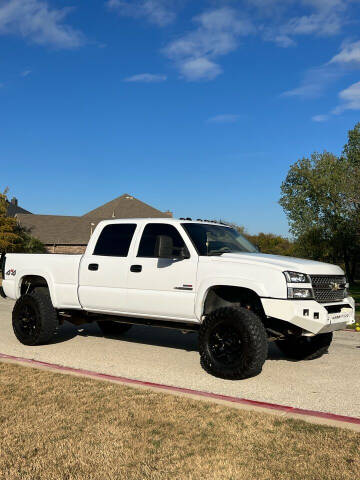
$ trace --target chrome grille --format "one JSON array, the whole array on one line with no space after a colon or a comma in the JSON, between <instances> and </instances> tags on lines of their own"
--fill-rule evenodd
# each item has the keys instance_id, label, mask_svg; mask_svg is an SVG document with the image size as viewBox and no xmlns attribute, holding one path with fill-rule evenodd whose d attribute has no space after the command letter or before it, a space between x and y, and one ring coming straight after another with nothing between
<instances>
[{"instance_id":1,"label":"chrome grille","mask_svg":"<svg viewBox=\"0 0 360 480\"><path fill-rule=\"evenodd\" d=\"M346 292L346 277L341 275L310 275L311 280L313 288L315 300L321 303L325 303L338 302L343 300L345 296Z\"/></svg>"}]
</instances>

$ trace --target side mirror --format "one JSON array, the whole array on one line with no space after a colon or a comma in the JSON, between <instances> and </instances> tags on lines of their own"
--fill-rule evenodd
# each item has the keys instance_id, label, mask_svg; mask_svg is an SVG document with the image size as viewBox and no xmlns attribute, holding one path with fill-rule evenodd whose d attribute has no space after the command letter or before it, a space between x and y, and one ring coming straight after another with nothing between
<instances>
[{"instance_id":1,"label":"side mirror","mask_svg":"<svg viewBox=\"0 0 360 480\"><path fill-rule=\"evenodd\" d=\"M189 252L186 246L185 246L180 249L176 247L174 253L174 247L172 238L166 235L160 235L156 237L155 252L155 257L159 258L168 259L179 259L181 260L190 258Z\"/></svg>"},{"instance_id":2,"label":"side mirror","mask_svg":"<svg viewBox=\"0 0 360 480\"><path fill-rule=\"evenodd\" d=\"M178 258L183 259L188 259L190 258L190 254L189 251L185 245L183 248L182 247L178 256Z\"/></svg>"},{"instance_id":3,"label":"side mirror","mask_svg":"<svg viewBox=\"0 0 360 480\"><path fill-rule=\"evenodd\" d=\"M173 242L172 238L166 235L160 235L156 237L155 252L155 257L160 258L172 258L174 257L173 252Z\"/></svg>"}]
</instances>

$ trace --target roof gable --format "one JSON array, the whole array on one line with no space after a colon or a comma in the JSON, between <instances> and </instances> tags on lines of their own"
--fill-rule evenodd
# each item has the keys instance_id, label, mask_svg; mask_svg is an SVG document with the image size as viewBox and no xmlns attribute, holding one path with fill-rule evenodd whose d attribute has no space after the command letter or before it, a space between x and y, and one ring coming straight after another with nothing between
<instances>
[{"instance_id":1,"label":"roof gable","mask_svg":"<svg viewBox=\"0 0 360 480\"><path fill-rule=\"evenodd\" d=\"M82 218L99 218L103 219L120 218L165 218L172 217L171 212L163 212L147 204L128 194L124 194L119 197L83 215Z\"/></svg>"}]
</instances>

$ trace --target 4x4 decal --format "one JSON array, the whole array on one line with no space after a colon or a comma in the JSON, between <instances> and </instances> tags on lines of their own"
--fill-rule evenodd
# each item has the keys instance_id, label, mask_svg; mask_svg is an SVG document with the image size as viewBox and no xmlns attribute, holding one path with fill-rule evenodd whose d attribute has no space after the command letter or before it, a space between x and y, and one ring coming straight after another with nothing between
<instances>
[{"instance_id":1,"label":"4x4 decal","mask_svg":"<svg viewBox=\"0 0 360 480\"><path fill-rule=\"evenodd\" d=\"M12 269L9 269L6 273L7 276L15 276L16 274L16 270Z\"/></svg>"}]
</instances>

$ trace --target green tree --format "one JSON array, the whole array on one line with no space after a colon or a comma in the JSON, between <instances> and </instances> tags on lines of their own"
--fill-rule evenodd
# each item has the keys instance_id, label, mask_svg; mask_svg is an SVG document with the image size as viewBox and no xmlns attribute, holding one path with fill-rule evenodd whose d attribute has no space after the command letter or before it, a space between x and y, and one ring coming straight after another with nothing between
<instances>
[{"instance_id":1,"label":"green tree","mask_svg":"<svg viewBox=\"0 0 360 480\"><path fill-rule=\"evenodd\" d=\"M262 253L279 255L288 256L295 256L295 246L294 242L287 238L282 236L271 233L261 233L254 235L247 232L244 226L237 225L236 223L230 222L226 222L219 220L220 222L228 225L236 229L240 233L246 237L252 244L258 246L261 252Z\"/></svg>"},{"instance_id":2,"label":"green tree","mask_svg":"<svg viewBox=\"0 0 360 480\"><path fill-rule=\"evenodd\" d=\"M44 245L40 240L35 237L31 236L28 232L23 229L22 228L21 235L22 239L22 243L19 251L21 250L22 252L27 253L46 253L47 251Z\"/></svg>"},{"instance_id":3,"label":"green tree","mask_svg":"<svg viewBox=\"0 0 360 480\"><path fill-rule=\"evenodd\" d=\"M352 170L351 175L348 179L350 192L350 199L354 206L355 211L354 220L354 227L356 234L357 241L355 243L355 247L359 247L360 239L360 122L358 122L353 129L348 131L348 140L343 150L343 155L353 167ZM360 252L357 253L357 261L360 262Z\"/></svg>"},{"instance_id":4,"label":"green tree","mask_svg":"<svg viewBox=\"0 0 360 480\"><path fill-rule=\"evenodd\" d=\"M345 145L343 151L343 156L347 159L354 165L360 168L360 122L355 125L354 129L348 131L348 141Z\"/></svg>"},{"instance_id":5,"label":"green tree","mask_svg":"<svg viewBox=\"0 0 360 480\"><path fill-rule=\"evenodd\" d=\"M294 256L302 258L310 258L314 260L327 262L330 263L342 263L342 259L334 245L335 244L329 242L323 229L319 227L314 227L297 238L294 242Z\"/></svg>"},{"instance_id":6,"label":"green tree","mask_svg":"<svg viewBox=\"0 0 360 480\"><path fill-rule=\"evenodd\" d=\"M354 197L357 188L354 182L350 181L356 173L355 165L345 157L339 158L328 152L311 154L311 158L303 158L291 166L287 176L281 187L281 194L280 203L288 217L291 232L295 236L298 250L306 250L308 257L316 257L320 260L332 259L332 261L343 262L350 281L354 281L357 261L360 249L360 243L358 233L358 220L359 209Z\"/></svg>"},{"instance_id":7,"label":"green tree","mask_svg":"<svg viewBox=\"0 0 360 480\"><path fill-rule=\"evenodd\" d=\"M8 216L7 214L8 204L7 196L8 188L2 193L0 193L0 252L21 253L19 252L28 253L44 253L46 250L43 244L24 229L18 225L16 219Z\"/></svg>"},{"instance_id":8,"label":"green tree","mask_svg":"<svg viewBox=\"0 0 360 480\"><path fill-rule=\"evenodd\" d=\"M348 131L348 141L344 147L343 151L343 155L350 163L353 167L351 177L348 178L349 183L349 187L351 190L351 199L356 209L357 213L355 219L357 226L357 233L360 238L360 122L355 125L354 129Z\"/></svg>"},{"instance_id":9,"label":"green tree","mask_svg":"<svg viewBox=\"0 0 360 480\"><path fill-rule=\"evenodd\" d=\"M15 219L7 216L7 209L8 205L7 198L7 189L2 193L0 193L0 252L15 252L20 246L22 242L22 238L19 234L17 223Z\"/></svg>"},{"instance_id":10,"label":"green tree","mask_svg":"<svg viewBox=\"0 0 360 480\"><path fill-rule=\"evenodd\" d=\"M245 232L245 236L254 244L257 245L262 253L279 255L288 256L294 256L295 252L294 243L290 240L282 236L271 233L265 233L261 232L256 235L250 235Z\"/></svg>"}]
</instances>

